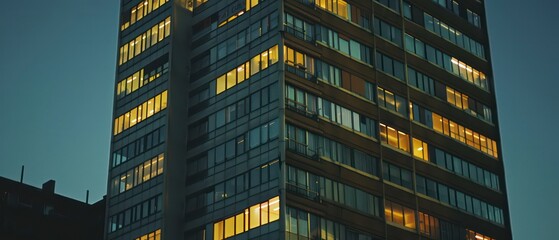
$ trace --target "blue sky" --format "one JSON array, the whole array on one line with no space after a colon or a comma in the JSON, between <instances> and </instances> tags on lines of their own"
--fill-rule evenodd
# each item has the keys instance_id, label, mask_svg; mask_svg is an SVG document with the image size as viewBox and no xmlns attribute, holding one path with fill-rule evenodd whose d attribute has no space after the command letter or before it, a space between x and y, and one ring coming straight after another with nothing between
<instances>
[{"instance_id":1,"label":"blue sky","mask_svg":"<svg viewBox=\"0 0 559 240\"><path fill-rule=\"evenodd\" d=\"M0 105L0 176L18 180L21 166L26 165L25 183L37 186L50 179L57 180L57 192L84 201L87 188L91 191L91 201L99 200L106 193L106 188L118 26L118 0L54 0L50 1L28 0L4 2L0 10ZM559 129L556 123L559 118L559 102L556 98L559 82L554 70L559 69L559 38L558 17L559 1L551 0L532 1L487 1L488 22L506 174L514 235L515 239L557 239L553 231L559 211L555 207L559 201L559 173L559 158L552 151L558 143Z\"/></svg>"}]
</instances>

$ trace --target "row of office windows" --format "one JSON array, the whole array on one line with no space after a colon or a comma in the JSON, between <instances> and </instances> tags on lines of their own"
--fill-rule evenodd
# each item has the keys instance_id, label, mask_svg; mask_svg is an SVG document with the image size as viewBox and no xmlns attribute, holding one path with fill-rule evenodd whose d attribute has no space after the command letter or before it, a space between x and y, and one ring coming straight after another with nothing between
<instances>
[{"instance_id":1,"label":"row of office windows","mask_svg":"<svg viewBox=\"0 0 559 240\"><path fill-rule=\"evenodd\" d=\"M375 157L353 148L351 148L345 145L309 131L288 124L286 125L287 133L288 149L295 152L306 156L315 158L318 157L342 164L344 166L352 168L368 174L378 176L378 159Z\"/></svg>"},{"instance_id":2,"label":"row of office windows","mask_svg":"<svg viewBox=\"0 0 559 240\"><path fill-rule=\"evenodd\" d=\"M129 42L120 47L119 54L119 65L123 64L130 60L161 41L170 35L171 25L170 26L171 18L167 17L166 19L155 25Z\"/></svg>"},{"instance_id":3,"label":"row of office windows","mask_svg":"<svg viewBox=\"0 0 559 240\"><path fill-rule=\"evenodd\" d=\"M370 18L369 20L370 13L367 12L355 6L350 4L344 0L307 0L307 2L314 3L314 5L347 21L349 21L362 27L366 29L370 29Z\"/></svg>"},{"instance_id":4,"label":"row of office windows","mask_svg":"<svg viewBox=\"0 0 559 240\"><path fill-rule=\"evenodd\" d=\"M305 72L311 75L317 75L318 79L324 80L334 86L341 87L375 102L374 97L370 90L373 84L369 83L361 78L343 71L336 67L315 59L308 55L288 47L286 47L287 57L287 64L299 68L303 68ZM452 105L480 119L490 122L492 121L492 112L490 108L476 100L443 84L408 66L408 83L412 86L417 88L431 95L446 101ZM404 64L380 52L376 52L376 65L378 69L401 80L405 80ZM396 108L396 112L401 113L405 113L405 107ZM386 106L391 110L393 108Z\"/></svg>"},{"instance_id":5,"label":"row of office windows","mask_svg":"<svg viewBox=\"0 0 559 240\"><path fill-rule=\"evenodd\" d=\"M467 14L466 16L462 16L460 12L459 2L452 0L431 0L436 3L442 7L465 19L466 20L471 24L478 28L481 28L481 22L480 18L478 14L469 9L466 9Z\"/></svg>"},{"instance_id":6,"label":"row of office windows","mask_svg":"<svg viewBox=\"0 0 559 240\"><path fill-rule=\"evenodd\" d=\"M225 41L218 44L214 47L210 49L209 63L212 64L219 60L224 58L232 53L237 50L245 46L252 41L261 36L274 29L278 26L278 12L274 10L274 12L251 24L251 26L239 31L236 35L231 37Z\"/></svg>"},{"instance_id":7,"label":"row of office windows","mask_svg":"<svg viewBox=\"0 0 559 240\"><path fill-rule=\"evenodd\" d=\"M414 54L438 66L443 69L484 90L489 91L488 81L484 73L475 69L454 57L452 57L445 53L435 48L408 34L405 34L405 50Z\"/></svg>"},{"instance_id":8,"label":"row of office windows","mask_svg":"<svg viewBox=\"0 0 559 240\"><path fill-rule=\"evenodd\" d=\"M188 215L194 214L209 205L242 193L252 188L260 186L271 182L277 180L280 172L278 159L248 170L245 172L219 183L207 190L187 196L185 213ZM200 159L202 164L208 161L202 162L207 159ZM189 161L190 163L194 161Z\"/></svg>"},{"instance_id":9,"label":"row of office windows","mask_svg":"<svg viewBox=\"0 0 559 240\"><path fill-rule=\"evenodd\" d=\"M470 37L462 33L449 25L430 15L424 12L424 27L428 30L445 39L464 49L473 54L485 60L485 51L484 46Z\"/></svg>"},{"instance_id":10,"label":"row of office windows","mask_svg":"<svg viewBox=\"0 0 559 240\"><path fill-rule=\"evenodd\" d=\"M193 31L193 35L203 32L210 31L226 25L242 15L248 12L252 8L258 5L263 0L242 0L240 1L236 1L231 4L226 6L220 10L216 13L211 15L200 21L192 27ZM187 0L187 9L194 10L199 6L207 2L209 0Z\"/></svg>"},{"instance_id":11,"label":"row of office windows","mask_svg":"<svg viewBox=\"0 0 559 240\"><path fill-rule=\"evenodd\" d=\"M214 223L213 228L213 240L222 240L246 232L250 230L279 220L280 210L280 202L279 195L264 202L250 206L240 213L236 214L236 215Z\"/></svg>"},{"instance_id":12,"label":"row of office windows","mask_svg":"<svg viewBox=\"0 0 559 240\"><path fill-rule=\"evenodd\" d=\"M413 121L420 123L442 134L452 138L484 153L496 159L498 158L497 142L489 138L453 121L414 103L411 103L412 109L412 117Z\"/></svg>"},{"instance_id":13,"label":"row of office windows","mask_svg":"<svg viewBox=\"0 0 559 240\"><path fill-rule=\"evenodd\" d=\"M440 149L435 147L429 148L429 144L416 138L412 138L412 143L413 149L412 153L414 157L427 161L429 161L454 173L457 175L464 177L474 182L499 191L499 180L497 175L493 173L468 162L463 160L458 157L445 152ZM381 125L381 129L388 129L388 139L393 139L387 142L389 145L403 150L408 148L406 144L408 140L400 132L393 128ZM386 176L391 176L392 171L389 171L390 174L386 174L389 169L396 168L396 166L391 166L388 170L384 165L384 178L403 186L411 189L410 183L403 184L405 179L394 178L399 180L394 181L392 177L387 178ZM398 170L396 171L400 172L403 170ZM394 174L398 175L395 171ZM403 136L399 138L401 134Z\"/></svg>"},{"instance_id":14,"label":"row of office windows","mask_svg":"<svg viewBox=\"0 0 559 240\"><path fill-rule=\"evenodd\" d=\"M385 200L385 218L387 222L408 228L413 230L417 230L417 223L419 226L419 231L421 235L429 237L430 239L441 240L454 240L458 239L473 240L495 240L491 238L460 226L434 217L422 212L417 212L418 219L416 221L416 212L415 210L388 200Z\"/></svg>"},{"instance_id":15,"label":"row of office windows","mask_svg":"<svg viewBox=\"0 0 559 240\"><path fill-rule=\"evenodd\" d=\"M218 27L221 27L231 22L251 9L258 5L262 0L245 0L244 3L244 10L242 5L242 1L238 1L237 3L233 3L233 4L219 11L218 23L219 21ZM238 6L233 6L233 5L234 4ZM232 12L232 11L236 11L237 12Z\"/></svg>"},{"instance_id":16,"label":"row of office windows","mask_svg":"<svg viewBox=\"0 0 559 240\"><path fill-rule=\"evenodd\" d=\"M467 95L449 87L440 82L433 79L427 75L415 69L408 66L408 84L430 95L447 102L471 115L488 122L492 122L492 111L489 107Z\"/></svg>"},{"instance_id":17,"label":"row of office windows","mask_svg":"<svg viewBox=\"0 0 559 240\"><path fill-rule=\"evenodd\" d=\"M163 127L157 129L144 135L122 147L118 149L113 152L112 163L111 167L115 167L129 160L158 146L166 140L165 131Z\"/></svg>"},{"instance_id":18,"label":"row of office windows","mask_svg":"<svg viewBox=\"0 0 559 240\"><path fill-rule=\"evenodd\" d=\"M457 239L470 240L495 240L495 239L481 234L476 232L453 223L451 223L425 213L418 211L418 216L419 230L421 235L429 237L430 239L439 240L453 240Z\"/></svg>"},{"instance_id":19,"label":"row of office windows","mask_svg":"<svg viewBox=\"0 0 559 240\"><path fill-rule=\"evenodd\" d=\"M208 151L209 168L222 163L244 153L249 150L274 140L278 137L279 131L279 125L276 119L272 121L251 129L235 138L217 146L215 149Z\"/></svg>"},{"instance_id":20,"label":"row of office windows","mask_svg":"<svg viewBox=\"0 0 559 240\"><path fill-rule=\"evenodd\" d=\"M277 179L280 172L278 159L268 163L252 169L246 173L238 175L223 182L215 185L213 193L214 195L213 202L211 201L209 203L215 203L225 199L230 198L251 188L256 187L269 182Z\"/></svg>"},{"instance_id":21,"label":"row of office windows","mask_svg":"<svg viewBox=\"0 0 559 240\"><path fill-rule=\"evenodd\" d=\"M161 93L152 98L151 98L122 115L121 115L114 120L114 130L113 135L116 135L141 122L146 119L163 110L167 107L167 89Z\"/></svg>"},{"instance_id":22,"label":"row of office windows","mask_svg":"<svg viewBox=\"0 0 559 240\"><path fill-rule=\"evenodd\" d=\"M128 11L122 14L121 25L121 31L122 31L139 21L146 16L157 9L162 6L170 0L145 0L134 6Z\"/></svg>"},{"instance_id":23,"label":"row of office windows","mask_svg":"<svg viewBox=\"0 0 559 240\"><path fill-rule=\"evenodd\" d=\"M245 98L238 101L210 115L209 117L190 125L188 138L190 147L194 147L204 143L199 139L206 137L208 133L220 128L238 119L246 116L251 112L267 106L278 99L277 83L274 83L258 91L251 94Z\"/></svg>"},{"instance_id":24,"label":"row of office windows","mask_svg":"<svg viewBox=\"0 0 559 240\"><path fill-rule=\"evenodd\" d=\"M345 89L357 95L365 98L376 103L376 96L373 84L366 81L362 78L348 72L342 70L336 67L299 51L286 46L285 48L286 52L286 65L287 71L308 79L316 76L317 79L336 87Z\"/></svg>"},{"instance_id":25,"label":"row of office windows","mask_svg":"<svg viewBox=\"0 0 559 240\"><path fill-rule=\"evenodd\" d=\"M288 86L286 94L287 101L287 106L292 108L298 111L302 111L306 114L310 114L312 116L317 115L326 120L339 125L356 132L363 134L372 138L376 138L377 134L376 125L376 121L365 116L329 101L304 92L301 90L297 89L297 95L295 95L295 88Z\"/></svg>"},{"instance_id":26,"label":"row of office windows","mask_svg":"<svg viewBox=\"0 0 559 240\"><path fill-rule=\"evenodd\" d=\"M369 47L359 42L354 40L349 37L323 26L320 26L320 28L316 30L317 34L317 41L324 44L329 47L349 56L354 59L358 60L367 64L371 64L371 51Z\"/></svg>"},{"instance_id":27,"label":"row of office windows","mask_svg":"<svg viewBox=\"0 0 559 240\"><path fill-rule=\"evenodd\" d=\"M114 232L139 221L162 211L163 207L162 200L162 194L157 196L149 199L133 206L125 210L113 215L108 217L108 227L109 233Z\"/></svg>"},{"instance_id":28,"label":"row of office windows","mask_svg":"<svg viewBox=\"0 0 559 240\"><path fill-rule=\"evenodd\" d=\"M396 203L386 200L385 203L385 215L387 222L413 229L419 228L420 234L434 240L495 240L495 239L481 234L474 231L432 216L419 211L416 218L416 211ZM380 239L371 235L357 231L343 224L329 220L305 211L294 208L288 206L286 210L286 239L290 240L309 239L314 239L333 240L337 239L356 240L376 240Z\"/></svg>"},{"instance_id":29,"label":"row of office windows","mask_svg":"<svg viewBox=\"0 0 559 240\"><path fill-rule=\"evenodd\" d=\"M456 156L446 152L438 148L434 147L431 153L431 158L432 162L458 175L466 178L472 181L498 191L500 189L499 178L496 174L466 161Z\"/></svg>"},{"instance_id":30,"label":"row of office windows","mask_svg":"<svg viewBox=\"0 0 559 240\"><path fill-rule=\"evenodd\" d=\"M404 1L404 17L409 20L423 27L439 36L444 39L449 41L458 46L464 49L480 58L485 59L485 55L484 46L470 37L465 35L461 32L456 29L425 12L420 8L416 7L416 6ZM473 13L469 9L468 12Z\"/></svg>"},{"instance_id":31,"label":"row of office windows","mask_svg":"<svg viewBox=\"0 0 559 240\"><path fill-rule=\"evenodd\" d=\"M209 132L210 132L238 119L239 118L246 116L246 114L256 110L262 107L264 107L278 99L278 83L273 84L264 88L259 91L254 93L247 97L220 110L213 114L209 118Z\"/></svg>"},{"instance_id":32,"label":"row of office windows","mask_svg":"<svg viewBox=\"0 0 559 240\"><path fill-rule=\"evenodd\" d=\"M287 178L288 190L315 200L320 196L320 200L329 201L338 204L366 215L371 215L377 217L383 217L380 215L381 207L380 202L381 198L378 197L355 187L338 182L325 177L319 176L291 166L288 166L287 173Z\"/></svg>"},{"instance_id":33,"label":"row of office windows","mask_svg":"<svg viewBox=\"0 0 559 240\"><path fill-rule=\"evenodd\" d=\"M135 238L135 240L161 240L161 229L158 229L158 230L148 233L139 237Z\"/></svg>"},{"instance_id":34,"label":"row of office windows","mask_svg":"<svg viewBox=\"0 0 559 240\"><path fill-rule=\"evenodd\" d=\"M253 75L261 71L266 69L270 66L274 64L278 61L278 46L276 45L269 49L255 56L248 61L220 76L216 80L216 95L217 95L235 86L248 79Z\"/></svg>"},{"instance_id":35,"label":"row of office windows","mask_svg":"<svg viewBox=\"0 0 559 240\"><path fill-rule=\"evenodd\" d=\"M147 65L143 68L129 76L117 83L117 98L122 98L126 96L160 77L162 75L168 72L169 65L168 62L168 57L167 55Z\"/></svg>"},{"instance_id":36,"label":"row of office windows","mask_svg":"<svg viewBox=\"0 0 559 240\"><path fill-rule=\"evenodd\" d=\"M491 172L465 161L438 148L434 147L433 146L429 152L428 144L413 137L414 152L414 156L424 160L429 161L459 176L463 177L476 183L498 191L499 189L499 180L497 175ZM410 171L389 163L385 162L383 164L383 178L389 181L410 189L413 189L412 179Z\"/></svg>"},{"instance_id":37,"label":"row of office windows","mask_svg":"<svg viewBox=\"0 0 559 240\"><path fill-rule=\"evenodd\" d=\"M286 210L285 227L286 225L286 239L290 240L313 239L330 240L342 239L347 240L380 240L380 238L373 237L369 234L358 231L353 229L349 226L321 217L311 213L288 206Z\"/></svg>"},{"instance_id":38,"label":"row of office windows","mask_svg":"<svg viewBox=\"0 0 559 240\"><path fill-rule=\"evenodd\" d=\"M417 192L435 199L441 202L474 215L491 222L502 225L504 224L504 217L502 209L459 191L446 185L416 174L416 188Z\"/></svg>"},{"instance_id":39,"label":"row of office windows","mask_svg":"<svg viewBox=\"0 0 559 240\"><path fill-rule=\"evenodd\" d=\"M111 179L111 185L110 189L111 197L119 194L129 190L139 185L148 181L153 178L162 174L164 167L164 154L162 153L146 161L123 173L122 174Z\"/></svg>"}]
</instances>

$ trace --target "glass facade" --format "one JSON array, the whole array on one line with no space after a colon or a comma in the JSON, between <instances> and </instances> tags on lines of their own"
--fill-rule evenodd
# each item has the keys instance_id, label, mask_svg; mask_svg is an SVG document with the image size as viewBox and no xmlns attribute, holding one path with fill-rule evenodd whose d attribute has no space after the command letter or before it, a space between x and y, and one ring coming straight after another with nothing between
<instances>
[{"instance_id":1,"label":"glass facade","mask_svg":"<svg viewBox=\"0 0 559 240\"><path fill-rule=\"evenodd\" d=\"M322 239L327 240L434 239L464 240L477 239L511 239L510 224L491 65L483 2L468 0L409 1L405 0L240 0L228 1L206 0L121 0L121 19L117 52L111 150L108 182L106 239L179 239L192 240L215 239Z\"/></svg>"}]
</instances>

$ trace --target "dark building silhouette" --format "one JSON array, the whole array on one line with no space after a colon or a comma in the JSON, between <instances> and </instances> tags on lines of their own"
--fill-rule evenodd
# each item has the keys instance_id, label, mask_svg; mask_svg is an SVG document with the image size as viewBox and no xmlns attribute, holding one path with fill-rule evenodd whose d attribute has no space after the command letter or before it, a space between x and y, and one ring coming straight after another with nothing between
<instances>
[{"instance_id":1,"label":"dark building silhouette","mask_svg":"<svg viewBox=\"0 0 559 240\"><path fill-rule=\"evenodd\" d=\"M484 0L222 0L121 0L120 20L107 205L106 239L168 240L173 239L400 239L503 240L512 238L485 11Z\"/></svg>"},{"instance_id":2,"label":"dark building silhouette","mask_svg":"<svg viewBox=\"0 0 559 240\"><path fill-rule=\"evenodd\" d=\"M103 238L103 234L105 203L105 199L99 201L91 205L83 202L59 195L55 193L55 181L50 180L43 184L42 189L1 177L0 178L0 239L7 240L38 240L43 239L47 240L64 239L70 240L83 239L99 240Z\"/></svg>"}]
</instances>

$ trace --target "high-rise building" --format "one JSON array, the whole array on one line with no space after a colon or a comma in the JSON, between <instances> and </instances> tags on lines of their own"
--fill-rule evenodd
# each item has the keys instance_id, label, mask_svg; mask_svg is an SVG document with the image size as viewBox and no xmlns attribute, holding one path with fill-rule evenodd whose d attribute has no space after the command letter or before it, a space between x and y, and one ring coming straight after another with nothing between
<instances>
[{"instance_id":1,"label":"high-rise building","mask_svg":"<svg viewBox=\"0 0 559 240\"><path fill-rule=\"evenodd\" d=\"M121 11L107 204L106 239L196 239L449 239L453 240L512 239L497 114L484 4L484 0L226 0L121 0Z\"/></svg>"}]
</instances>

